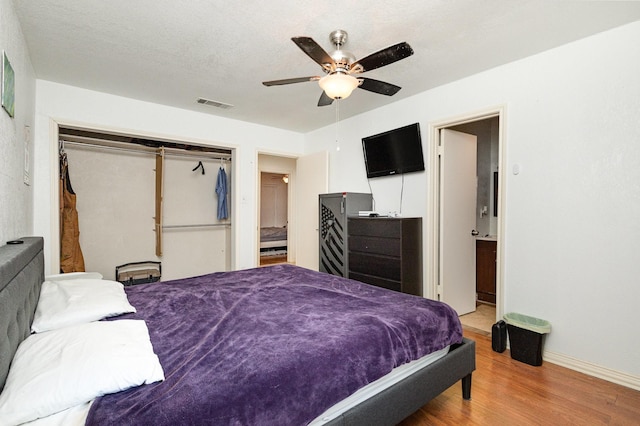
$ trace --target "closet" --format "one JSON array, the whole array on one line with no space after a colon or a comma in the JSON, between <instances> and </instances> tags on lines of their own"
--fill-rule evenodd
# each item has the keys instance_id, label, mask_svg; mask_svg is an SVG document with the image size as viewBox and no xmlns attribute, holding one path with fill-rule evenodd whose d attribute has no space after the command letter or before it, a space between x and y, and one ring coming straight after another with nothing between
<instances>
[{"instance_id":1,"label":"closet","mask_svg":"<svg viewBox=\"0 0 640 426\"><path fill-rule=\"evenodd\" d=\"M86 270L100 272L106 279L115 279L115 267L129 262L158 261L162 263L162 281L231 269L231 226L230 214L232 151L224 148L196 146L179 142L153 141L132 137L60 128L60 146L67 157L70 178L76 197L80 234L80 244L84 257ZM227 183L227 218L218 219L218 196L216 186L221 169L225 172ZM158 180L158 168L162 178ZM162 213L158 219L157 209ZM160 152L163 156L160 167Z\"/></svg>"}]
</instances>

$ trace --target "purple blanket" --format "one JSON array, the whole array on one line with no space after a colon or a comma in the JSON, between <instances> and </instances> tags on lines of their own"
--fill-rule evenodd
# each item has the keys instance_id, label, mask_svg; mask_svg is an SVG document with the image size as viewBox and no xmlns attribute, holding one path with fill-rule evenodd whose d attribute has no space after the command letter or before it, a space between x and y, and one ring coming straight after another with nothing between
<instances>
[{"instance_id":1,"label":"purple blanket","mask_svg":"<svg viewBox=\"0 0 640 426\"><path fill-rule=\"evenodd\" d=\"M154 349L164 369L166 381L98 398L91 409L86 425L179 425L183 424L248 425L303 425L363 386L390 372L393 368L462 340L462 330L455 310L442 303L379 288L354 281L289 265L212 274L188 279L126 287L129 301L139 312L120 317L146 319Z\"/></svg>"}]
</instances>

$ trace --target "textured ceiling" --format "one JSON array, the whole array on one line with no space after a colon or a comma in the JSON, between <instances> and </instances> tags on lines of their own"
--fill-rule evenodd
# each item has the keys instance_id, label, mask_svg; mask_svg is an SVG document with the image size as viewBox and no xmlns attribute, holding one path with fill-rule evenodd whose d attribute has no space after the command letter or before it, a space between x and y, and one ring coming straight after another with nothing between
<instances>
[{"instance_id":1,"label":"textured ceiling","mask_svg":"<svg viewBox=\"0 0 640 426\"><path fill-rule=\"evenodd\" d=\"M322 74L320 68L289 39L294 36L310 36L328 51L332 50L328 34L335 29L347 30L350 40L344 48L359 58L401 41L407 41L415 51L414 56L363 75L402 86L402 90L392 98L357 89L350 98L340 102L339 117L344 118L367 111L457 79L640 19L640 2L539 0L370 0L366 2L318 0L224 1L202 0L14 0L37 78L200 112L302 132L306 132L333 123L336 115L335 106L316 107L321 91L315 81L285 86L264 87L261 81ZM234 105L229 110L197 104L199 97Z\"/></svg>"}]
</instances>

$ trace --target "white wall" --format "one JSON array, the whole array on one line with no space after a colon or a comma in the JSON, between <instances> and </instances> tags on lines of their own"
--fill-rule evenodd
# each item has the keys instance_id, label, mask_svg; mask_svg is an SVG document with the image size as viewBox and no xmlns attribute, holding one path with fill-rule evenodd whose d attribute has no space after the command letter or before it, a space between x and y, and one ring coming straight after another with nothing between
<instances>
[{"instance_id":1,"label":"white wall","mask_svg":"<svg viewBox=\"0 0 640 426\"><path fill-rule=\"evenodd\" d=\"M640 384L640 340L637 329L637 313L640 290L637 265L640 261L640 51L640 21L577 42L449 84L340 123L340 151L335 151L335 127L331 126L308 134L304 143L309 151L327 149L331 150L330 191L368 192L360 141L362 137L418 121L421 125L426 158L431 135L425 132L431 122L452 118L501 105L505 106L506 197L504 309L548 320L553 328L545 344L549 353L618 372ZM426 202L430 185L426 172L406 175L403 215L427 217ZM379 212L398 210L400 176L370 180ZM522 167L519 175L510 173L515 163Z\"/></svg>"},{"instance_id":2,"label":"white wall","mask_svg":"<svg viewBox=\"0 0 640 426\"><path fill-rule=\"evenodd\" d=\"M35 163L34 184L34 233L45 237L45 260L49 274L56 271L58 231L56 219L57 200L55 196L55 172L52 167L57 157L57 146L54 123L74 124L89 128L106 129L128 133L209 145L228 147L235 150L231 194L232 200L231 213L235 245L232 249L232 267L237 269L256 266L257 258L257 165L257 151L277 150L295 156L303 151L303 135L296 133L164 106L82 89L46 81L38 80L37 86L34 159Z\"/></svg>"},{"instance_id":3,"label":"white wall","mask_svg":"<svg viewBox=\"0 0 640 426\"><path fill-rule=\"evenodd\" d=\"M15 73L15 113L13 119L0 106L0 246L7 241L32 234L33 210L33 187L24 183L25 155L25 142L29 151L28 170L32 180L33 168L33 137L33 133L35 102L35 77L23 35L11 0L0 0L0 56L5 51ZM29 130L25 139L25 126L29 126Z\"/></svg>"}]
</instances>

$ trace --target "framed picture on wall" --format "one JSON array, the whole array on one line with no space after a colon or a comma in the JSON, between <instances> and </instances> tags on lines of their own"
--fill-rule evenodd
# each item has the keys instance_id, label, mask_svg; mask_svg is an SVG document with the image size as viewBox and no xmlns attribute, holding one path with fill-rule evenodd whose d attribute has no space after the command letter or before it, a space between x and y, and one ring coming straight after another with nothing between
<instances>
[{"instance_id":1,"label":"framed picture on wall","mask_svg":"<svg viewBox=\"0 0 640 426\"><path fill-rule=\"evenodd\" d=\"M14 71L7 57L6 52L3 51L2 60L2 85L1 89L2 95L1 100L2 106L9 115L9 116L14 117L15 107L15 76Z\"/></svg>"}]
</instances>

